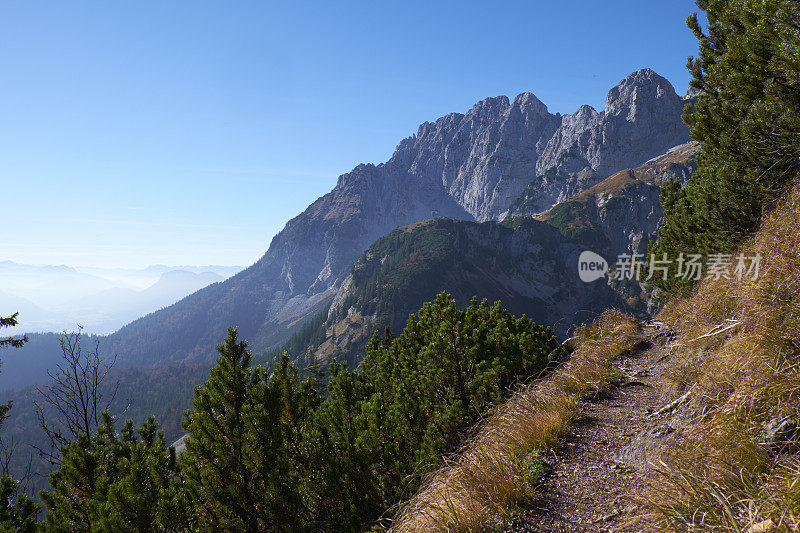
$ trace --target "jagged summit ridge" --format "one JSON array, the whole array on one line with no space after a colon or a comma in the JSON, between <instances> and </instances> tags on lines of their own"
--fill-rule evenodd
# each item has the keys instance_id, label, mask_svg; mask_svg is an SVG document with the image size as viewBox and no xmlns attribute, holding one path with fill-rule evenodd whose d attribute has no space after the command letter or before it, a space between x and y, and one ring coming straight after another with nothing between
<instances>
[{"instance_id":1,"label":"jagged summit ridge","mask_svg":"<svg viewBox=\"0 0 800 533\"><path fill-rule=\"evenodd\" d=\"M574 113L562 116L560 126L548 141L538 160L535 177L505 215L517 215L542 212L563 200L586 189L617 171L638 166L655 156L690 140L688 129L681 119L683 106L693 100L679 97L670 82L650 69L642 69L626 77L608 93L603 111L599 112L585 104Z\"/></svg>"},{"instance_id":2,"label":"jagged summit ridge","mask_svg":"<svg viewBox=\"0 0 800 533\"><path fill-rule=\"evenodd\" d=\"M541 149L558 126L560 118L547 112L547 107L531 93L522 93L511 102L504 96L488 98L476 104L465 114L450 114L432 123L423 123L415 136L406 139L399 144L389 164L404 166L410 176L440 184L443 193L450 197L476 220L483 221L498 217L535 175L536 164Z\"/></svg>"}]
</instances>

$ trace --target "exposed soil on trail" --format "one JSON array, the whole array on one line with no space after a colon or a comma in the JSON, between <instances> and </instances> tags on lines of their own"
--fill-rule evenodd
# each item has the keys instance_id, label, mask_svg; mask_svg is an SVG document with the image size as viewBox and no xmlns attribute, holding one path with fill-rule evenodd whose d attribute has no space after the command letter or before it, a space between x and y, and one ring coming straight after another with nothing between
<instances>
[{"instance_id":1,"label":"exposed soil on trail","mask_svg":"<svg viewBox=\"0 0 800 533\"><path fill-rule=\"evenodd\" d=\"M527 510L518 515L509 531L517 533L548 532L560 533L595 532L631 532L639 529L626 524L636 504L633 498L633 488L640 485L644 476L644 465L653 457L648 453L662 437L674 430L669 404L681 396L666 378L683 362L684 354L672 348L673 335L662 323L652 322L642 327L642 342L638 348L616 360L612 366L612 375L617 383L597 397L579 404L579 418L574 422L560 447L545 458L552 468L537 488L537 494Z\"/></svg>"}]
</instances>

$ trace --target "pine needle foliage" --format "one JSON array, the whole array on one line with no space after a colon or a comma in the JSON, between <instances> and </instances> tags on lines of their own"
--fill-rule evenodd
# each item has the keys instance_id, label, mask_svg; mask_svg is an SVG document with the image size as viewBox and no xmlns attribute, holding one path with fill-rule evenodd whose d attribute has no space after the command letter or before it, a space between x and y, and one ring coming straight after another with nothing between
<instances>
[{"instance_id":1,"label":"pine needle foliage","mask_svg":"<svg viewBox=\"0 0 800 533\"><path fill-rule=\"evenodd\" d=\"M757 229L763 217L786 192L793 179L800 173L800 4L793 0L698 0L697 5L706 15L708 26L704 32L696 13L688 18L688 25L698 39L700 56L689 58L687 66L693 77L690 86L701 92L696 105L685 110L684 120L691 128L692 138L701 143L697 171L682 191L677 183L665 187L661 196L666 221L660 229L658 242L650 251L660 258L665 253L674 260L681 253L731 253L741 241ZM694 281L667 278L656 281L667 293L688 295Z\"/></svg>"}]
</instances>

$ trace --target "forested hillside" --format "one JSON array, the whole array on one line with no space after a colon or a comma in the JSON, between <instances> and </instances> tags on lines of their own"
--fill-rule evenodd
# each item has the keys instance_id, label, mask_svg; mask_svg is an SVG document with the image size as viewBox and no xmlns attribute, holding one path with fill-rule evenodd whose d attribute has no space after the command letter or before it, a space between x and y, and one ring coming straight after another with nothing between
<instances>
[{"instance_id":1,"label":"forested hillside","mask_svg":"<svg viewBox=\"0 0 800 533\"><path fill-rule=\"evenodd\" d=\"M218 349L219 357L205 384L194 390L193 410L186 414L184 425L190 436L178 461L151 417L136 434L132 422L116 434L112 417L105 413L90 438L83 434L61 449L58 468L50 477L50 489L43 491L47 529L92 530L134 530L214 528L229 530L341 531L363 529L382 517L392 506L413 493L425 472L440 465L444 454L455 450L469 429L491 405L505 398L517 384L537 375L562 356L559 344L552 332L524 318L514 318L499 305L474 301L463 311L458 311L452 298L443 293L412 317L400 335L375 336L367 348L367 356L357 373L334 361L327 368L327 385L316 376L303 377L285 355L271 370L251 365L252 354L233 328ZM31 519L29 514L8 520Z\"/></svg>"}]
</instances>

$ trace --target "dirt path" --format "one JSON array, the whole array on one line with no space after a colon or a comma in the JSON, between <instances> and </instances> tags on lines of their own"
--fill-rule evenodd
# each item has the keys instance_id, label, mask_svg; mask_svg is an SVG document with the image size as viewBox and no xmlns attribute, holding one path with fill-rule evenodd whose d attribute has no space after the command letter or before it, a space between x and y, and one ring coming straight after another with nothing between
<instances>
[{"instance_id":1,"label":"dirt path","mask_svg":"<svg viewBox=\"0 0 800 533\"><path fill-rule=\"evenodd\" d=\"M669 431L669 413L658 414L659 409L674 400L677 394L669 388L663 378L679 364L678 355L669 348L672 338L669 331L657 323L643 325L644 347L615 361L611 372L621 380L598 398L579 404L579 418L573 425L562 446L546 459L552 466L551 472L542 482L532 507L517 518L511 531L516 533L547 532L618 532L637 531L624 527L625 517L635 508L631 498L631 488L643 475L638 469L646 459L645 451L662 435Z\"/></svg>"}]
</instances>

